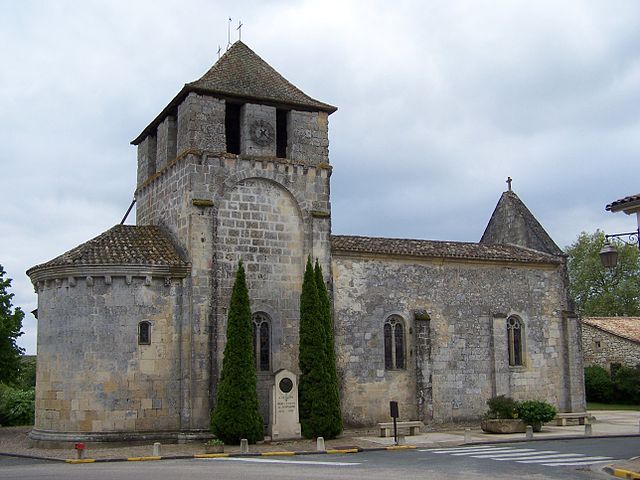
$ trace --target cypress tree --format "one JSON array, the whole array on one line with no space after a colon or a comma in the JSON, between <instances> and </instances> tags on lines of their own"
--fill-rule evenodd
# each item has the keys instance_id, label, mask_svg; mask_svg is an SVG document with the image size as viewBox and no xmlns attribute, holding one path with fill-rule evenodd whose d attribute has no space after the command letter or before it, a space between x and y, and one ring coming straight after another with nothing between
<instances>
[{"instance_id":1,"label":"cypress tree","mask_svg":"<svg viewBox=\"0 0 640 480\"><path fill-rule=\"evenodd\" d=\"M256 385L256 375L250 303L243 265L241 260L238 267L230 301L227 326L227 341L225 346L221 376L218 386L216 406L211 416L211 431L220 439L229 444L238 444L242 438L246 438L251 444L263 439L263 420L259 412Z\"/></svg>"},{"instance_id":2,"label":"cypress tree","mask_svg":"<svg viewBox=\"0 0 640 480\"><path fill-rule=\"evenodd\" d=\"M332 394L331 380L328 366L325 330L321 305L313 266L310 258L308 258L304 276L300 304L300 333L299 356L300 371L299 390L299 407L302 435L306 438L321 436L328 438L336 437L337 433L331 414Z\"/></svg>"},{"instance_id":3,"label":"cypress tree","mask_svg":"<svg viewBox=\"0 0 640 480\"><path fill-rule=\"evenodd\" d=\"M327 438L334 438L342 432L343 428L341 413L336 364L334 340L334 331L331 305L323 274L322 269L317 259L316 259L314 271L315 280L319 298L320 310L324 333L324 344L326 356L329 394L328 417L328 426L329 432L323 436Z\"/></svg>"}]
</instances>

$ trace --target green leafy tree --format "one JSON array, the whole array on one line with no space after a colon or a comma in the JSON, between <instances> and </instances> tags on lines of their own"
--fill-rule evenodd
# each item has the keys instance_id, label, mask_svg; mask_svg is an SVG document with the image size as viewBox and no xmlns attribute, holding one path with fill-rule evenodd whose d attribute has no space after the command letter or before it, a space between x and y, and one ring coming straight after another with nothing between
<instances>
[{"instance_id":1,"label":"green leafy tree","mask_svg":"<svg viewBox=\"0 0 640 480\"><path fill-rule=\"evenodd\" d=\"M621 242L615 242L619 254L617 266L609 271L602 266L599 254L605 242L604 232L597 231L593 234L581 233L573 244L565 249L568 256L568 270L570 282L570 292L576 303L576 308L582 316L640 316L640 256L637 246L627 245Z\"/></svg>"},{"instance_id":2,"label":"green leafy tree","mask_svg":"<svg viewBox=\"0 0 640 480\"><path fill-rule=\"evenodd\" d=\"M23 334L22 330L22 321L24 317L24 312L18 307L12 308L12 299L15 295L7 292L11 284L11 278L4 279L6 272L0 264L0 382L10 384L15 383L18 379L20 368L20 357L24 350L17 345L17 338Z\"/></svg>"},{"instance_id":3,"label":"green leafy tree","mask_svg":"<svg viewBox=\"0 0 640 480\"><path fill-rule=\"evenodd\" d=\"M614 386L612 380L608 371L601 366L593 365L585 367L585 390L587 401L596 402L609 403L612 401L614 390Z\"/></svg>"},{"instance_id":4,"label":"green leafy tree","mask_svg":"<svg viewBox=\"0 0 640 480\"><path fill-rule=\"evenodd\" d=\"M342 432L343 428L340 405L340 401L337 376L334 338L334 331L331 305L322 270L318 260L315 261L314 273L318 296L320 312L324 329L324 337L327 367L329 396L328 415L328 427L330 431L322 435L327 438L334 438Z\"/></svg>"},{"instance_id":5,"label":"green leafy tree","mask_svg":"<svg viewBox=\"0 0 640 480\"><path fill-rule=\"evenodd\" d=\"M331 383L327 358L325 329L314 269L310 258L308 258L305 271L300 300L300 323L299 356L300 375L299 384L299 407L302 435L306 438L311 438L319 436L330 438L335 435L330 414L331 408Z\"/></svg>"},{"instance_id":6,"label":"green leafy tree","mask_svg":"<svg viewBox=\"0 0 640 480\"><path fill-rule=\"evenodd\" d=\"M256 385L256 376L250 303L243 265L239 262L230 302L227 326L227 342L225 346L221 376L218 386L216 406L211 417L211 431L220 439L229 444L238 444L242 438L246 438L251 444L263 439L263 420L259 412Z\"/></svg>"}]
</instances>

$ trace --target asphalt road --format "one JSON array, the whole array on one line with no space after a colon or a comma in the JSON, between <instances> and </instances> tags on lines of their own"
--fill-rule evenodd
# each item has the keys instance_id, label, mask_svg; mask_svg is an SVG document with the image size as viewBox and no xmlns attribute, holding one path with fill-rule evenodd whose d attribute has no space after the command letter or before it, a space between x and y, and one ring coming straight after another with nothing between
<instances>
[{"instance_id":1,"label":"asphalt road","mask_svg":"<svg viewBox=\"0 0 640 480\"><path fill-rule=\"evenodd\" d=\"M349 455L317 455L286 457L267 457L175 460L144 462L102 463L71 465L55 462L37 462L26 459L10 459L0 457L0 479L40 479L47 478L77 480L130 479L152 480L173 479L179 480L220 479L230 480L251 479L302 479L306 480L336 478L349 480L406 479L509 479L525 477L531 480L564 479L612 478L600 472L602 466L617 459L625 459L640 454L640 438L609 438L562 441L546 441L466 447L385 452L371 452Z\"/></svg>"}]
</instances>

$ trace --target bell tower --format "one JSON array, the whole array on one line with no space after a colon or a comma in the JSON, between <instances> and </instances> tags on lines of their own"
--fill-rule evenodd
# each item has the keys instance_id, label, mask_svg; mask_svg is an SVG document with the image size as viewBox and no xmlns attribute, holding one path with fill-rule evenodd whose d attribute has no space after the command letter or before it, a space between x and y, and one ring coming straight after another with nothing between
<instances>
[{"instance_id":1,"label":"bell tower","mask_svg":"<svg viewBox=\"0 0 640 480\"><path fill-rule=\"evenodd\" d=\"M191 265L191 272L182 308L188 321L183 327L182 359L188 386L183 393L183 422L192 428L207 427L209 411L213 405L226 334L226 319L234 274L239 260L244 261L256 332L259 393L263 417L268 421L273 373L283 368L297 373L299 298L307 255L319 259L328 282L330 278L330 249L331 217L329 191L331 168L328 156L328 117L337 108L311 98L290 83L243 43L238 41L198 80L188 83L132 143L138 147L138 170L136 196L138 225L160 225L165 227L184 251Z\"/></svg>"}]
</instances>

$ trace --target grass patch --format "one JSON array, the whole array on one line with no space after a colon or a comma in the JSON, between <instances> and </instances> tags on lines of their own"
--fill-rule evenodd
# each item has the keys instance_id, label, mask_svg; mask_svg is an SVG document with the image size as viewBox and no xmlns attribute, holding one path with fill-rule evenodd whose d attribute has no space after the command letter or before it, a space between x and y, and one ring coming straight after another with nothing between
<instances>
[{"instance_id":1,"label":"grass patch","mask_svg":"<svg viewBox=\"0 0 640 480\"><path fill-rule=\"evenodd\" d=\"M640 411L640 405L615 404L609 404L593 402L587 402L587 410L590 411L595 410L593 411L602 410L617 410L636 411Z\"/></svg>"}]
</instances>

